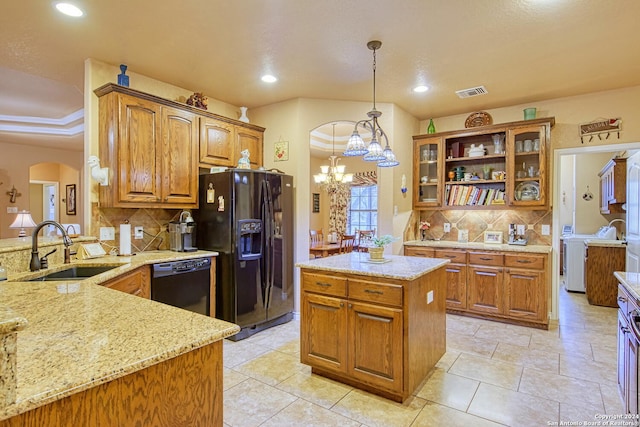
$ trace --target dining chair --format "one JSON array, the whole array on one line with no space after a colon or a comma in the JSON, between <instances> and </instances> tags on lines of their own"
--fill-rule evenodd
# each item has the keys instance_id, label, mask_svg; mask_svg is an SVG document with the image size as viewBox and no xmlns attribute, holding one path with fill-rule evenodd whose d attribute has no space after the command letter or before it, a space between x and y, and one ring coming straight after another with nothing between
<instances>
[{"instance_id":1,"label":"dining chair","mask_svg":"<svg viewBox=\"0 0 640 427\"><path fill-rule=\"evenodd\" d=\"M318 230L310 230L310 241L311 245L322 244L324 240L323 232L322 228Z\"/></svg>"},{"instance_id":2,"label":"dining chair","mask_svg":"<svg viewBox=\"0 0 640 427\"><path fill-rule=\"evenodd\" d=\"M340 239L340 248L339 253L341 254L345 253L349 253L353 251L355 240L355 235L342 235Z\"/></svg>"},{"instance_id":3,"label":"dining chair","mask_svg":"<svg viewBox=\"0 0 640 427\"><path fill-rule=\"evenodd\" d=\"M375 229L370 230L357 230L356 236L357 238L356 242L354 246L355 250L362 252L367 252L372 240L375 235Z\"/></svg>"}]
</instances>

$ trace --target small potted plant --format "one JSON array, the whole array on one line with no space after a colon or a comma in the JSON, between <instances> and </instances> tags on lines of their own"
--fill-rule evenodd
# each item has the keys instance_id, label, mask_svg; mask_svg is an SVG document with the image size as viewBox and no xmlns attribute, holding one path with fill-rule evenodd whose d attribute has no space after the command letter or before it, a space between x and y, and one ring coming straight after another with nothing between
<instances>
[{"instance_id":1,"label":"small potted plant","mask_svg":"<svg viewBox=\"0 0 640 427\"><path fill-rule=\"evenodd\" d=\"M370 259L375 260L381 260L385 258L383 258L384 246L391 243L399 238L396 238L391 235L383 235L375 237L371 240L372 246L368 250L370 257Z\"/></svg>"}]
</instances>

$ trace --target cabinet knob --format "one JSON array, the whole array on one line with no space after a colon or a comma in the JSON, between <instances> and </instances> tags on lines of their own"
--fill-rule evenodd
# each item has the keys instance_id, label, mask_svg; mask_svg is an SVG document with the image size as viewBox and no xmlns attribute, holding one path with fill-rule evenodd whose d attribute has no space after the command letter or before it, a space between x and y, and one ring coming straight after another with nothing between
<instances>
[{"instance_id":1,"label":"cabinet knob","mask_svg":"<svg viewBox=\"0 0 640 427\"><path fill-rule=\"evenodd\" d=\"M344 303L342 302L341 301L339 305L341 308L344 307Z\"/></svg>"},{"instance_id":2,"label":"cabinet knob","mask_svg":"<svg viewBox=\"0 0 640 427\"><path fill-rule=\"evenodd\" d=\"M627 299L623 296L619 296L617 299L618 301L623 302L627 302Z\"/></svg>"},{"instance_id":3,"label":"cabinet knob","mask_svg":"<svg viewBox=\"0 0 640 427\"><path fill-rule=\"evenodd\" d=\"M348 305L348 308L352 308L353 306L350 302Z\"/></svg>"}]
</instances>

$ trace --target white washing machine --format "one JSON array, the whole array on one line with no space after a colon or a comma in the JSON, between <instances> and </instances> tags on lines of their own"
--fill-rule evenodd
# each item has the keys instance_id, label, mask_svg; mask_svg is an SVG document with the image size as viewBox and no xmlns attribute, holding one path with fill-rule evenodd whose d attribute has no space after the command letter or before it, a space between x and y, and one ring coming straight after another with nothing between
<instances>
[{"instance_id":1,"label":"white washing machine","mask_svg":"<svg viewBox=\"0 0 640 427\"><path fill-rule=\"evenodd\" d=\"M585 240L616 240L616 231L615 227L609 226L603 226L594 234L573 234L563 237L565 247L566 265L565 286L568 291L581 292L585 292L584 268L585 248Z\"/></svg>"}]
</instances>

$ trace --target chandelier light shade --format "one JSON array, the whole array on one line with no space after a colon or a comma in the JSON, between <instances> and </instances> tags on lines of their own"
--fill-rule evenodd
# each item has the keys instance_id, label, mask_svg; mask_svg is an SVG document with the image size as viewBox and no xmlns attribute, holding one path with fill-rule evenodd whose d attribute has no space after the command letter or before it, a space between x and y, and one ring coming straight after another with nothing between
<instances>
[{"instance_id":1,"label":"chandelier light shade","mask_svg":"<svg viewBox=\"0 0 640 427\"><path fill-rule=\"evenodd\" d=\"M383 114L376 109L376 81L375 77L376 73L376 50L380 48L383 43L374 40L367 43L367 47L373 51L373 109L366 114L370 119L358 121L355 125L353 133L348 142L347 147L343 154L345 156L359 156L364 155L363 160L368 161L375 161L379 167L391 167L400 165L390 147L387 135L382 129L378 123L378 118ZM371 132L372 136L371 141L367 147L358 132L359 126ZM385 145L384 150L378 140L384 139Z\"/></svg>"},{"instance_id":2,"label":"chandelier light shade","mask_svg":"<svg viewBox=\"0 0 640 427\"><path fill-rule=\"evenodd\" d=\"M332 155L329 157L330 165L324 165L320 166L320 173L315 175L314 176L314 183L328 186L333 185L352 182L353 178L353 174L349 173L345 173L346 168L345 165L339 165L339 157L335 155L335 128L336 124L334 122L333 126Z\"/></svg>"},{"instance_id":3,"label":"chandelier light shade","mask_svg":"<svg viewBox=\"0 0 640 427\"><path fill-rule=\"evenodd\" d=\"M32 218L30 212L23 210L18 213L13 223L8 227L14 229L20 229L18 237L23 238L21 237L26 237L26 228L33 228L37 226L37 225Z\"/></svg>"}]
</instances>

